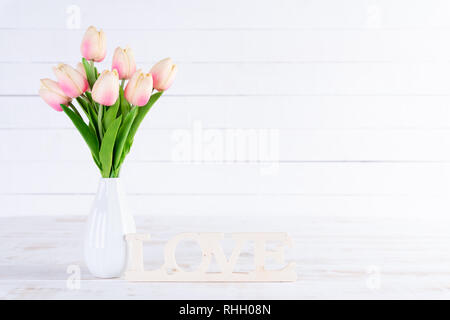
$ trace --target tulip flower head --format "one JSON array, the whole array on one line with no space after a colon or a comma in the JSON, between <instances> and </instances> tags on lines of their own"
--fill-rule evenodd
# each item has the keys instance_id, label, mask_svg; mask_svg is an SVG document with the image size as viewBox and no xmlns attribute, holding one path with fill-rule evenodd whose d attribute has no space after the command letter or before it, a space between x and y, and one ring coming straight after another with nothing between
<instances>
[{"instance_id":1,"label":"tulip flower head","mask_svg":"<svg viewBox=\"0 0 450 320\"><path fill-rule=\"evenodd\" d=\"M50 79L40 79L41 85L39 90L39 94L44 101L51 106L54 110L58 111L62 111L61 104L67 104L72 101L70 97L66 96L59 86L57 82Z\"/></svg>"},{"instance_id":2,"label":"tulip flower head","mask_svg":"<svg viewBox=\"0 0 450 320\"><path fill-rule=\"evenodd\" d=\"M76 98L85 92L89 87L88 83L85 77L79 72L70 66L65 64L61 64L52 68L58 80L58 83L63 92L68 96L72 98Z\"/></svg>"},{"instance_id":3,"label":"tulip flower head","mask_svg":"<svg viewBox=\"0 0 450 320\"><path fill-rule=\"evenodd\" d=\"M76 67L76 69L79 73L83 75L83 77L87 79L86 72L84 67L82 63L80 62L79 62Z\"/></svg>"},{"instance_id":4,"label":"tulip flower head","mask_svg":"<svg viewBox=\"0 0 450 320\"><path fill-rule=\"evenodd\" d=\"M133 52L131 48L127 48L123 49L119 47L117 47L114 53L112 65L112 69L118 70L119 78L122 79L130 79L136 70L136 65Z\"/></svg>"},{"instance_id":5,"label":"tulip flower head","mask_svg":"<svg viewBox=\"0 0 450 320\"><path fill-rule=\"evenodd\" d=\"M173 64L172 58L167 58L160 61L154 65L150 71L153 77L153 85L156 90L161 91L167 90L172 84L174 80L175 76L177 72L177 65Z\"/></svg>"},{"instance_id":6,"label":"tulip flower head","mask_svg":"<svg viewBox=\"0 0 450 320\"><path fill-rule=\"evenodd\" d=\"M96 27L90 26L87 30L83 38L81 45L81 53L84 58L88 60L92 60L96 62L100 62L103 61L106 55L106 37L103 30L97 31Z\"/></svg>"},{"instance_id":7,"label":"tulip flower head","mask_svg":"<svg viewBox=\"0 0 450 320\"><path fill-rule=\"evenodd\" d=\"M141 106L146 105L150 98L153 88L153 81L151 73L144 74L141 70L137 70L133 75L126 87L124 93L125 97L132 105Z\"/></svg>"},{"instance_id":8,"label":"tulip flower head","mask_svg":"<svg viewBox=\"0 0 450 320\"><path fill-rule=\"evenodd\" d=\"M108 71L110 70L106 70L102 72L92 88L92 97L94 101L103 105L110 106L114 104L117 100L119 96L119 87L120 85L119 80L119 76L117 70Z\"/></svg>"}]
</instances>

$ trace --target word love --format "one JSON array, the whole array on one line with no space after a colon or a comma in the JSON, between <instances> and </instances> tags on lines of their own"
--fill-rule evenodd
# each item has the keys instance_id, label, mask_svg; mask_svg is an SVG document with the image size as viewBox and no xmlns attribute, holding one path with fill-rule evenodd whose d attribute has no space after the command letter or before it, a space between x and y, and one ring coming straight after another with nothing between
<instances>
[{"instance_id":1,"label":"word love","mask_svg":"<svg viewBox=\"0 0 450 320\"><path fill-rule=\"evenodd\" d=\"M284 264L284 248L293 244L287 233L232 233L231 237L235 242L235 246L229 258L227 258L221 245L224 235L223 233L180 233L166 243L164 251L164 264L160 269L148 271L144 270L143 255L143 242L149 240L151 236L144 234L127 234L125 238L127 243L129 258L125 273L125 279L130 281L197 282L281 282L294 281L298 278L295 269L295 263L290 263L278 270L266 270L265 265L266 258L275 259L277 263ZM175 255L175 250L178 244L183 241L196 241L201 248L202 254L200 265L195 271L189 272L183 270L177 263ZM255 270L248 272L233 272L235 266L244 245L248 240L254 243L254 260ZM213 256L222 272L208 272ZM267 241L275 241L281 244L274 250L266 250Z\"/></svg>"}]
</instances>

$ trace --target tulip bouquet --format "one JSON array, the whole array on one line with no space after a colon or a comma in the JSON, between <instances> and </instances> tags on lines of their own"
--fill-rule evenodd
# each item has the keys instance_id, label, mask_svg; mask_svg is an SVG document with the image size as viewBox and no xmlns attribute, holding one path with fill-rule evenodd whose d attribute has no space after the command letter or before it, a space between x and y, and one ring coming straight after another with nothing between
<instances>
[{"instance_id":1,"label":"tulip bouquet","mask_svg":"<svg viewBox=\"0 0 450 320\"><path fill-rule=\"evenodd\" d=\"M87 29L81 44L82 61L74 68L66 64L60 64L52 69L58 81L47 79L41 79L40 97L57 111L63 111L70 119L78 130L88 146L95 163L99 169L103 178L114 178L119 177L121 167L126 156L129 152L138 128L145 116L153 105L172 84L177 71L177 67L170 58L163 59L152 67L149 74L137 69L131 48L123 49L119 47L115 49L111 70L105 70L99 74L94 63L103 61L106 55L106 38L104 32L91 26ZM77 101L79 109L73 103L73 98Z\"/></svg>"}]
</instances>

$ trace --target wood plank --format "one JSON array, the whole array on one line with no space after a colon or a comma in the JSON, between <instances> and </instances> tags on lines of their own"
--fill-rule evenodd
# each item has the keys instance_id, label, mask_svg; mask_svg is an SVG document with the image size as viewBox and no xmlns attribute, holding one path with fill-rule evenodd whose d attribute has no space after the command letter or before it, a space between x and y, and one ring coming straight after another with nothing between
<instances>
[{"instance_id":1,"label":"wood plank","mask_svg":"<svg viewBox=\"0 0 450 320\"><path fill-rule=\"evenodd\" d=\"M235 97L225 96L208 96L184 97L167 95L160 99L140 128L159 129L191 128L194 121L201 121L203 128L263 128L296 129L446 129L450 127L450 96L283 96L277 97L239 96ZM74 127L62 114L55 112L37 96L11 97L0 96L0 109L2 113L0 120L0 128L46 129L69 128Z\"/></svg>"},{"instance_id":2,"label":"wood plank","mask_svg":"<svg viewBox=\"0 0 450 320\"><path fill-rule=\"evenodd\" d=\"M130 163L123 168L122 173L126 190L131 193L146 194L209 194L213 195L228 194L244 195L287 194L330 195L447 195L450 190L450 164L436 163L283 163L276 166L272 164L195 164L169 163ZM93 163L60 161L52 163L42 162L24 162L2 163L0 170L1 181L0 192L4 194L92 193L96 191L99 174Z\"/></svg>"},{"instance_id":3,"label":"wood plank","mask_svg":"<svg viewBox=\"0 0 450 320\"><path fill-rule=\"evenodd\" d=\"M392 217L419 218L425 216L430 219L447 218L450 207L447 195L352 195L308 195L304 194L294 195L226 195L211 195L207 194L197 195L132 194L128 193L126 197L130 211L135 215L160 216L194 215L201 218L221 216L238 217L242 216L255 218L281 216L297 217L306 215L348 218L375 217L394 218ZM43 215L65 217L69 215L87 215L94 199L94 193L82 194L58 194L42 194L0 195L1 204L0 217L38 216Z\"/></svg>"},{"instance_id":4,"label":"wood plank","mask_svg":"<svg viewBox=\"0 0 450 320\"><path fill-rule=\"evenodd\" d=\"M204 129L202 123L194 122L190 128L158 129L141 129L137 135L127 161L146 162L176 162L199 163L267 162L326 161L428 161L435 162L450 160L450 140L449 129L351 129L347 130L335 129L278 129L256 128ZM91 158L89 150L77 131L73 129L40 129L0 130L0 138L3 142L0 146L0 159L4 162L16 162L48 161L49 165L62 161L87 161Z\"/></svg>"},{"instance_id":5,"label":"wood plank","mask_svg":"<svg viewBox=\"0 0 450 320\"><path fill-rule=\"evenodd\" d=\"M275 11L273 0L254 0L246 1L232 0L225 2L221 1L193 0L185 3L174 0L155 0L150 3L143 0L132 0L125 2L114 0L89 1L83 0L76 2L80 13L80 24L82 29L94 24L108 28L117 28L117 20L121 20L121 27L130 29L143 28L163 29L168 28L318 28L405 27L432 26L449 27L449 3L444 0L380 0L376 1L343 0L338 3L331 0L321 0L312 2L305 0L283 0L277 5ZM56 28L73 27L74 2L70 0L32 2L24 0L19 0L3 4L0 13L0 28Z\"/></svg>"},{"instance_id":6,"label":"wood plank","mask_svg":"<svg viewBox=\"0 0 450 320\"><path fill-rule=\"evenodd\" d=\"M297 263L298 281L291 284L252 284L244 283L238 286L227 284L157 284L145 286L116 279L104 281L93 278L84 265L82 254L82 234L85 221L83 216L4 218L0 220L0 227L7 229L5 241L0 241L0 271L3 276L0 285L1 299L56 299L141 298L218 299L255 299L348 298L361 299L448 298L446 287L449 274L446 268L450 259L447 248L450 240L447 229L448 221L443 220L392 218L345 218L305 216L294 218L251 218L243 216L232 218L226 216L200 220L195 216L158 216L137 218L138 231L151 233L156 242L145 245L145 263L151 269L161 264L163 244L172 236L180 232L218 230L226 233L236 231L286 231L292 236L294 247L286 252L286 259ZM200 257L196 246L180 245L184 248L176 255L185 268L191 271ZM68 276L66 270L69 265L80 266L81 281L79 290L68 290L66 283ZM253 267L250 246L246 246L239 258L239 266L244 269ZM230 242L224 242L225 252L229 252Z\"/></svg>"},{"instance_id":7,"label":"wood plank","mask_svg":"<svg viewBox=\"0 0 450 320\"><path fill-rule=\"evenodd\" d=\"M277 30L258 29L254 30L123 30L117 29L105 30L108 38L107 48L108 54L104 64L110 67L115 47L128 45L133 48L137 62L151 64L166 56L171 56L175 61L182 62L321 62L351 62L356 63L372 61L378 62L435 61L447 62L450 55L450 45L447 40L450 35L450 29L417 28L413 29L378 29L299 29ZM1 62L41 62L56 63L60 61L78 61L80 57L79 45L85 30L50 29L40 30L9 30L0 30L0 43L3 48ZM156 42L164 45L155 46Z\"/></svg>"},{"instance_id":8,"label":"wood plank","mask_svg":"<svg viewBox=\"0 0 450 320\"><path fill-rule=\"evenodd\" d=\"M277 63L268 64L262 63L232 63L190 64L180 63L176 82L167 94L174 95L327 95L448 95L450 91L450 63L443 64L423 63L362 63L358 64L346 63L293 64ZM51 64L18 64L0 63L0 74L26 74L26 77L0 77L0 95L8 95L37 94L40 78L52 77ZM144 70L150 69L151 65L143 65Z\"/></svg>"}]
</instances>

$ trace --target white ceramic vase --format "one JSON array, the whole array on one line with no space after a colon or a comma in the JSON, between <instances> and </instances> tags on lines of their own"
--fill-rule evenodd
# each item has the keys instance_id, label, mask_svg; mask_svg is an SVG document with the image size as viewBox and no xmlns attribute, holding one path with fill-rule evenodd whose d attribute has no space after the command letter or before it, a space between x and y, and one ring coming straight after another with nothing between
<instances>
[{"instance_id":1,"label":"white ceramic vase","mask_svg":"<svg viewBox=\"0 0 450 320\"><path fill-rule=\"evenodd\" d=\"M125 203L125 198L120 185L120 178L101 178L99 184L96 196L87 222L87 226L84 243L84 253L86 265L91 273L95 276L101 278L109 278L120 277L124 270L127 260L127 253L124 235L128 233L136 233L134 218L130 213Z\"/></svg>"}]
</instances>

